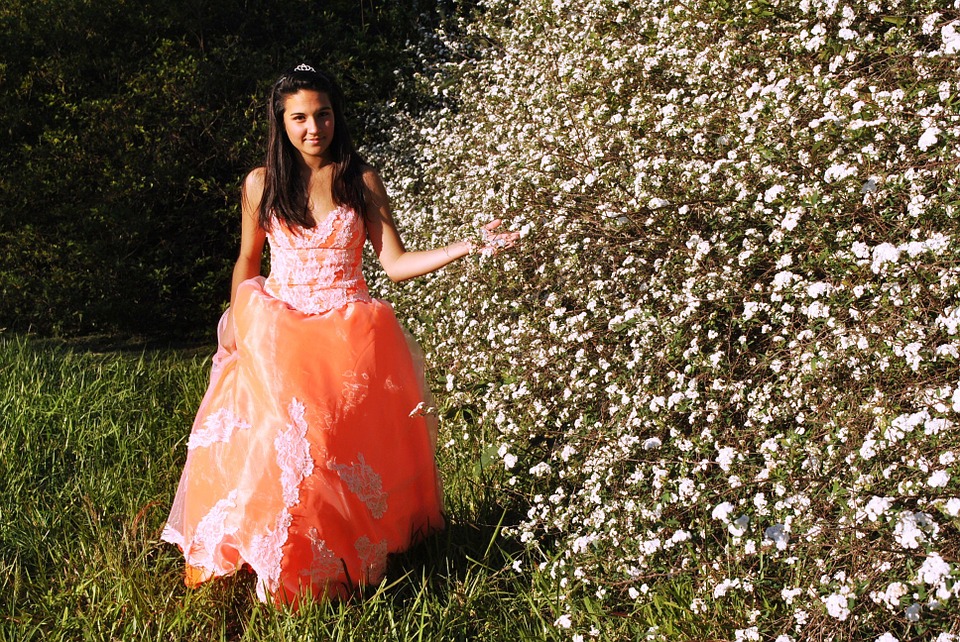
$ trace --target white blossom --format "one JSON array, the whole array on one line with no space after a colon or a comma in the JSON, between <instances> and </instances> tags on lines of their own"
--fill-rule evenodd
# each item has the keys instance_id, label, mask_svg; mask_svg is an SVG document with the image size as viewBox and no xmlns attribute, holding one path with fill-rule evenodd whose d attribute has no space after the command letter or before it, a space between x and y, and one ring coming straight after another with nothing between
<instances>
[{"instance_id":1,"label":"white blossom","mask_svg":"<svg viewBox=\"0 0 960 642\"><path fill-rule=\"evenodd\" d=\"M825 607L829 615L837 620L844 621L850 616L849 599L846 594L834 593L826 597L822 598Z\"/></svg>"},{"instance_id":2,"label":"white blossom","mask_svg":"<svg viewBox=\"0 0 960 642\"><path fill-rule=\"evenodd\" d=\"M900 252L897 247L889 243L883 243L873 248L872 252L873 260L871 268L874 273L879 273L885 263L896 263L900 257Z\"/></svg>"},{"instance_id":3,"label":"white blossom","mask_svg":"<svg viewBox=\"0 0 960 642\"><path fill-rule=\"evenodd\" d=\"M660 448L662 441L656 437L652 437L645 440L643 444L644 450L654 450Z\"/></svg>"},{"instance_id":4,"label":"white blossom","mask_svg":"<svg viewBox=\"0 0 960 642\"><path fill-rule=\"evenodd\" d=\"M774 185L767 189L764 193L764 201L769 203L775 200L779 195L785 191L784 186L780 185Z\"/></svg>"},{"instance_id":5,"label":"white blossom","mask_svg":"<svg viewBox=\"0 0 960 642\"><path fill-rule=\"evenodd\" d=\"M938 140L938 135L942 133L941 129L937 127L928 127L923 133L918 141L918 148L922 151L926 151L931 147L937 144Z\"/></svg>"},{"instance_id":6,"label":"white blossom","mask_svg":"<svg viewBox=\"0 0 960 642\"><path fill-rule=\"evenodd\" d=\"M945 502L944 509L949 516L956 517L960 516L960 498L953 497L949 499Z\"/></svg>"},{"instance_id":7,"label":"white blossom","mask_svg":"<svg viewBox=\"0 0 960 642\"><path fill-rule=\"evenodd\" d=\"M951 573L951 567L937 552L931 552L925 559L918 572L918 578L926 584L934 586L941 584Z\"/></svg>"},{"instance_id":8,"label":"white blossom","mask_svg":"<svg viewBox=\"0 0 960 642\"><path fill-rule=\"evenodd\" d=\"M879 518L887 512L893 503L893 499L889 497L883 497L873 496L862 510L858 510L857 519L860 521L865 518L872 522L876 522Z\"/></svg>"},{"instance_id":9,"label":"white blossom","mask_svg":"<svg viewBox=\"0 0 960 642\"><path fill-rule=\"evenodd\" d=\"M729 471L736 455L736 450L731 447L723 447L718 450L716 461L722 470Z\"/></svg>"},{"instance_id":10,"label":"white blossom","mask_svg":"<svg viewBox=\"0 0 960 642\"><path fill-rule=\"evenodd\" d=\"M841 162L828 168L824 174L824 179L827 183L838 181L856 174L856 168Z\"/></svg>"},{"instance_id":11,"label":"white blossom","mask_svg":"<svg viewBox=\"0 0 960 642\"><path fill-rule=\"evenodd\" d=\"M744 629L739 629L735 630L735 638L736 642L749 642L758 641L761 639L758 627L755 626Z\"/></svg>"},{"instance_id":12,"label":"white blossom","mask_svg":"<svg viewBox=\"0 0 960 642\"><path fill-rule=\"evenodd\" d=\"M734 506L728 502L722 502L713 508L711 515L714 520L727 521L731 512L734 510Z\"/></svg>"},{"instance_id":13,"label":"white blossom","mask_svg":"<svg viewBox=\"0 0 960 642\"><path fill-rule=\"evenodd\" d=\"M885 604L889 609L894 610L899 608L901 598L908 594L908 588L901 582L891 582L882 593L872 593L872 597L876 602Z\"/></svg>"},{"instance_id":14,"label":"white blossom","mask_svg":"<svg viewBox=\"0 0 960 642\"><path fill-rule=\"evenodd\" d=\"M927 538L927 532L937 532L937 528L929 515L921 512L903 511L897 522L894 533L895 540L905 549L917 549Z\"/></svg>"},{"instance_id":15,"label":"white blossom","mask_svg":"<svg viewBox=\"0 0 960 642\"><path fill-rule=\"evenodd\" d=\"M943 52L950 55L960 53L960 27L960 21L954 21L945 25L941 28L942 48Z\"/></svg>"},{"instance_id":16,"label":"white blossom","mask_svg":"<svg viewBox=\"0 0 960 642\"><path fill-rule=\"evenodd\" d=\"M944 487L949 483L950 475L944 470L939 470L932 473L926 483L932 488L940 488Z\"/></svg>"}]
</instances>

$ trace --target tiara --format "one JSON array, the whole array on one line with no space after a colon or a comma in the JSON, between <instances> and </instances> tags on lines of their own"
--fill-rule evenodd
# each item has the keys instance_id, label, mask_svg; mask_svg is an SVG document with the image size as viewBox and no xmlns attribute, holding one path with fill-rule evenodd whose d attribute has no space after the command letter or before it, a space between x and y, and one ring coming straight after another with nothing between
<instances>
[{"instance_id":1,"label":"tiara","mask_svg":"<svg viewBox=\"0 0 960 642\"><path fill-rule=\"evenodd\" d=\"M306 64L301 63L292 70L295 72L307 72L316 73L316 71L313 67Z\"/></svg>"}]
</instances>

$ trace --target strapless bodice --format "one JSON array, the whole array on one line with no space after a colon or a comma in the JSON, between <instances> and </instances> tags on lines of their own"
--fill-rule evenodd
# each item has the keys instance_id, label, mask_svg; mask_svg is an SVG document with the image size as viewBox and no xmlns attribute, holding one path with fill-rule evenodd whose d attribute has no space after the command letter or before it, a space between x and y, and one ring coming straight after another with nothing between
<instances>
[{"instance_id":1,"label":"strapless bodice","mask_svg":"<svg viewBox=\"0 0 960 642\"><path fill-rule=\"evenodd\" d=\"M342 206L329 213L316 227L293 230L276 221L267 235L271 253L271 270L264 286L265 291L296 309L309 314L318 314L354 302L371 300L367 286L362 274L362 254L366 233L362 219L351 210Z\"/></svg>"}]
</instances>

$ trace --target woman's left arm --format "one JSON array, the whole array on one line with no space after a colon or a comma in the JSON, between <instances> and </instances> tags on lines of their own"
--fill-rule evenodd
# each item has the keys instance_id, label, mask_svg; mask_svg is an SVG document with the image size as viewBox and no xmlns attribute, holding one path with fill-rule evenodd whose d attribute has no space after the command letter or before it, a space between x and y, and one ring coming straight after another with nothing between
<instances>
[{"instance_id":1,"label":"woman's left arm","mask_svg":"<svg viewBox=\"0 0 960 642\"><path fill-rule=\"evenodd\" d=\"M495 220L483 227L487 232L484 246L477 247L469 241L459 241L440 248L422 251L406 251L393 220L388 196L382 181L376 171L371 168L364 171L363 177L366 189L367 206L366 219L367 230L371 243L386 274L392 281L397 282L430 273L476 250L492 253L513 246L519 237L518 233L491 234L492 230L500 225L500 220Z\"/></svg>"}]
</instances>

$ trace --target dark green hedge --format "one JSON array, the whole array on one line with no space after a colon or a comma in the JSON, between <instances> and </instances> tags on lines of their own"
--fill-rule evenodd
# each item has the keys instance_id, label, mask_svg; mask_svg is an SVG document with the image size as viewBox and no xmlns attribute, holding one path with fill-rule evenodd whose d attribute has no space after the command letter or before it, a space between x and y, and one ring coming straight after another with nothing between
<instances>
[{"instance_id":1,"label":"dark green hedge","mask_svg":"<svg viewBox=\"0 0 960 642\"><path fill-rule=\"evenodd\" d=\"M415 0L291 0L281 3L262 0L5 0L0 9L0 264L0 328L58 335L98 332L160 336L208 333L228 297L229 277L239 233L238 186L244 174L261 160L263 93L277 72L304 59L338 74L353 106L353 130L363 140L363 112L392 95L402 74L393 71L411 66L405 47L432 18L421 14Z\"/></svg>"}]
</instances>

